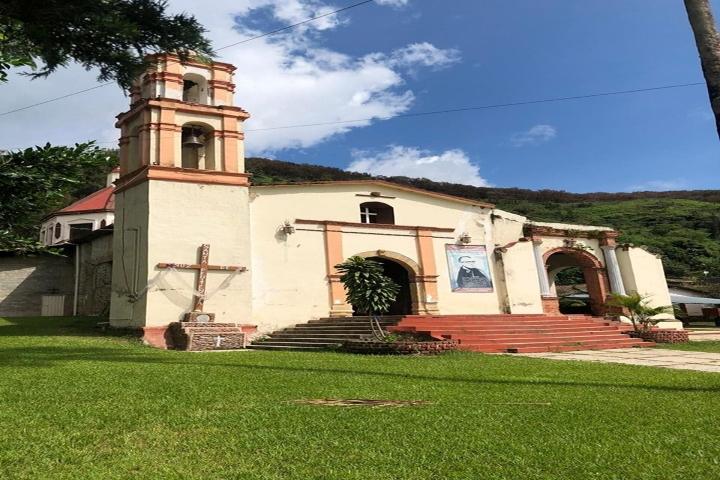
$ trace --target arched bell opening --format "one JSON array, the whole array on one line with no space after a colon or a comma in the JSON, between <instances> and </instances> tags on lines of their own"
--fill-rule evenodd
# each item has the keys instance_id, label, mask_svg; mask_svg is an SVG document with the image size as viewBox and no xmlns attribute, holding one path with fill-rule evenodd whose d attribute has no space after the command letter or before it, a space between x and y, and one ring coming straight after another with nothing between
<instances>
[{"instance_id":1,"label":"arched bell opening","mask_svg":"<svg viewBox=\"0 0 720 480\"><path fill-rule=\"evenodd\" d=\"M212 128L206 125L196 124L186 124L182 126L181 145L181 168L216 170L216 165L215 148Z\"/></svg>"},{"instance_id":2,"label":"arched bell opening","mask_svg":"<svg viewBox=\"0 0 720 480\"><path fill-rule=\"evenodd\" d=\"M561 313L572 314L590 314L598 316L604 315L606 298L609 291L608 280L603 266L599 259L589 252L579 249L563 247L549 251L544 256L552 293L559 298L559 309Z\"/></svg>"},{"instance_id":3,"label":"arched bell opening","mask_svg":"<svg viewBox=\"0 0 720 480\"><path fill-rule=\"evenodd\" d=\"M191 103L209 104L209 96L208 83L206 78L199 74L193 73L188 73L183 76L183 101Z\"/></svg>"}]
</instances>

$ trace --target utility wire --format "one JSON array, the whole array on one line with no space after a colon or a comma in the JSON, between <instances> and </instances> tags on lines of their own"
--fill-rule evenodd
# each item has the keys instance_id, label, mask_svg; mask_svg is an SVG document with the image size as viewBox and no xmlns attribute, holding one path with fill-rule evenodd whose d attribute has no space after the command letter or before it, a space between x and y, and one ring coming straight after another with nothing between
<instances>
[{"instance_id":1,"label":"utility wire","mask_svg":"<svg viewBox=\"0 0 720 480\"><path fill-rule=\"evenodd\" d=\"M400 114L387 118L387 120L397 118L413 117L482 110L503 108L535 104L550 103L619 95L623 95L646 92L679 88L694 86L705 85L705 82L692 82L694 83L675 84L637 89L615 91L581 95L561 97L555 97L542 99L476 106L461 107L448 109L429 111ZM360 119L332 121L261 128L244 130L247 132L287 129L363 122L375 120L383 120L383 118L375 117L369 117Z\"/></svg>"},{"instance_id":2,"label":"utility wire","mask_svg":"<svg viewBox=\"0 0 720 480\"><path fill-rule=\"evenodd\" d=\"M309 18L300 22L257 35L241 41L215 49L218 51L249 42L261 38L294 28L301 25L345 11L357 7L374 2L376 0L365 0L324 14ZM60 100L86 92L113 84L115 82L106 82L89 88L73 92L57 97L4 112L0 113L0 117L21 111Z\"/></svg>"},{"instance_id":3,"label":"utility wire","mask_svg":"<svg viewBox=\"0 0 720 480\"><path fill-rule=\"evenodd\" d=\"M673 84L661 86L627 90L621 90L572 96L558 97L505 103L463 107L429 111L408 113L395 115L387 118L375 117L370 117L358 119L299 124L251 129L244 130L244 132L252 132L299 128L345 124L371 121L376 120L392 120L398 118L406 118L483 110L506 108L527 105L561 102L612 96L627 95L631 94L657 91L695 86L705 85L705 82L691 82L693 83ZM115 143L115 141L109 141L105 142L97 142L95 143L104 144ZM169 137L173 135L160 135Z\"/></svg>"},{"instance_id":4,"label":"utility wire","mask_svg":"<svg viewBox=\"0 0 720 480\"><path fill-rule=\"evenodd\" d=\"M246 43L251 41L278 33L326 17L360 6L370 3L372 3L376 0L365 0L360 2L346 6L337 10L313 17L307 19L300 22L283 27L240 41L215 49L218 51L228 48Z\"/></svg>"},{"instance_id":5,"label":"utility wire","mask_svg":"<svg viewBox=\"0 0 720 480\"><path fill-rule=\"evenodd\" d=\"M82 90L81 90L43 101L8 111L0 113L0 116L2 116L29 109L37 106L42 105L53 102L73 96L90 91L96 89L109 85L114 82L107 82Z\"/></svg>"}]
</instances>

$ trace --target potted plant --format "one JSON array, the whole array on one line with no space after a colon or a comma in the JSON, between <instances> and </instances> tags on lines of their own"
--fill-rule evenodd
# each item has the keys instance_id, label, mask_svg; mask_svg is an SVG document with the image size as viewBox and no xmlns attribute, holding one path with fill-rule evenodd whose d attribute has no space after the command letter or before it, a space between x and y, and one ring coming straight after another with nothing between
<instances>
[{"instance_id":1,"label":"potted plant","mask_svg":"<svg viewBox=\"0 0 720 480\"><path fill-rule=\"evenodd\" d=\"M387 333L381 326L380 319L383 313L387 312L399 293L400 287L383 273L383 264L357 256L353 256L335 267L341 274L340 278L345 288L348 300L358 312L369 315L372 334L371 339L346 341L343 347L346 351L357 353L396 354L434 354L454 349L457 345L455 341L445 340L437 340L427 335L408 333Z\"/></svg>"},{"instance_id":2,"label":"potted plant","mask_svg":"<svg viewBox=\"0 0 720 480\"><path fill-rule=\"evenodd\" d=\"M383 267L380 263L357 256L353 256L346 261L334 267L341 273L340 279L346 291L348 301L356 308L358 312L367 314L370 318L371 329L375 337L379 340L383 340L386 336L386 332L381 328L380 317L383 313L387 312L399 293L400 287L384 274Z\"/></svg>"},{"instance_id":3,"label":"potted plant","mask_svg":"<svg viewBox=\"0 0 720 480\"><path fill-rule=\"evenodd\" d=\"M672 312L672 306L663 306L653 307L649 305L649 298L640 294L636 292L627 295L615 294L611 294L611 298L606 303L607 306L621 310L622 314L626 315L632 323L635 336L649 340L653 339L652 330L662 319L656 317L661 314Z\"/></svg>"}]
</instances>

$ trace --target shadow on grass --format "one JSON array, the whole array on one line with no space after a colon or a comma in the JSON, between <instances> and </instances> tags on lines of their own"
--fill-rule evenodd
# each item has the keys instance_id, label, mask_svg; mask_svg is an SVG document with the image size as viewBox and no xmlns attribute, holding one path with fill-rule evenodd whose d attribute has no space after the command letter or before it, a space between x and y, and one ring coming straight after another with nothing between
<instances>
[{"instance_id":1,"label":"shadow on grass","mask_svg":"<svg viewBox=\"0 0 720 480\"><path fill-rule=\"evenodd\" d=\"M205 369L209 367L276 372L326 374L344 376L353 375L404 380L462 383L472 385L489 384L564 387L581 387L644 390L654 391L720 393L720 383L714 387L692 386L652 385L600 382L585 382L554 380L533 380L498 378L465 378L461 377L424 375L405 372L392 372L372 370L308 367L243 363L227 363L215 362L197 361L198 356L216 354L208 353L179 353L170 355L166 352L153 350L153 354L149 355L141 349L95 348L86 348L54 346L36 346L36 347L0 349L0 366L29 367L47 367L60 362L78 360L132 364L179 366ZM251 358L244 356L243 361ZM237 355L249 355L244 352Z\"/></svg>"},{"instance_id":2,"label":"shadow on grass","mask_svg":"<svg viewBox=\"0 0 720 480\"><path fill-rule=\"evenodd\" d=\"M105 320L99 317L1 317L0 322L0 337L54 337L61 336L84 337L102 337L137 338L139 334L133 334L126 330L101 330L97 325Z\"/></svg>"}]
</instances>

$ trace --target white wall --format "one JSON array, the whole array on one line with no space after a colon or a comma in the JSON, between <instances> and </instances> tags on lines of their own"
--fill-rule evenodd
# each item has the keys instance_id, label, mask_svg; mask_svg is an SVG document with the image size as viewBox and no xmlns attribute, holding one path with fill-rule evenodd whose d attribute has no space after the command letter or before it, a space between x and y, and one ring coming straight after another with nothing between
<instances>
[{"instance_id":1,"label":"white wall","mask_svg":"<svg viewBox=\"0 0 720 480\"><path fill-rule=\"evenodd\" d=\"M666 281L661 259L641 248L629 247L631 248L617 248L616 253L625 289L627 293L636 292L648 297L650 306L671 306L671 300ZM662 328L682 328L682 323L676 320L671 312L660 316L669 320L662 322L658 326Z\"/></svg>"},{"instance_id":2,"label":"white wall","mask_svg":"<svg viewBox=\"0 0 720 480\"><path fill-rule=\"evenodd\" d=\"M251 225L253 249L253 320L265 331L327 315L330 309L323 228L317 225L295 224L296 233L287 237L277 232L286 219L292 222L296 219L360 222L360 203L378 201L393 206L396 225L454 228L455 232L432 232L436 267L438 275L438 307L441 313L495 313L499 312L498 291L486 293L451 293L445 250L445 244L454 244L461 233L466 232L472 237L472 245L487 245L491 273L494 278L492 228L489 209L378 185L356 184L328 184L322 185L251 187ZM420 263L415 229L393 229L343 226L343 258L367 252L382 250L407 257L414 263ZM370 191L379 192L387 198L367 197Z\"/></svg>"}]
</instances>

